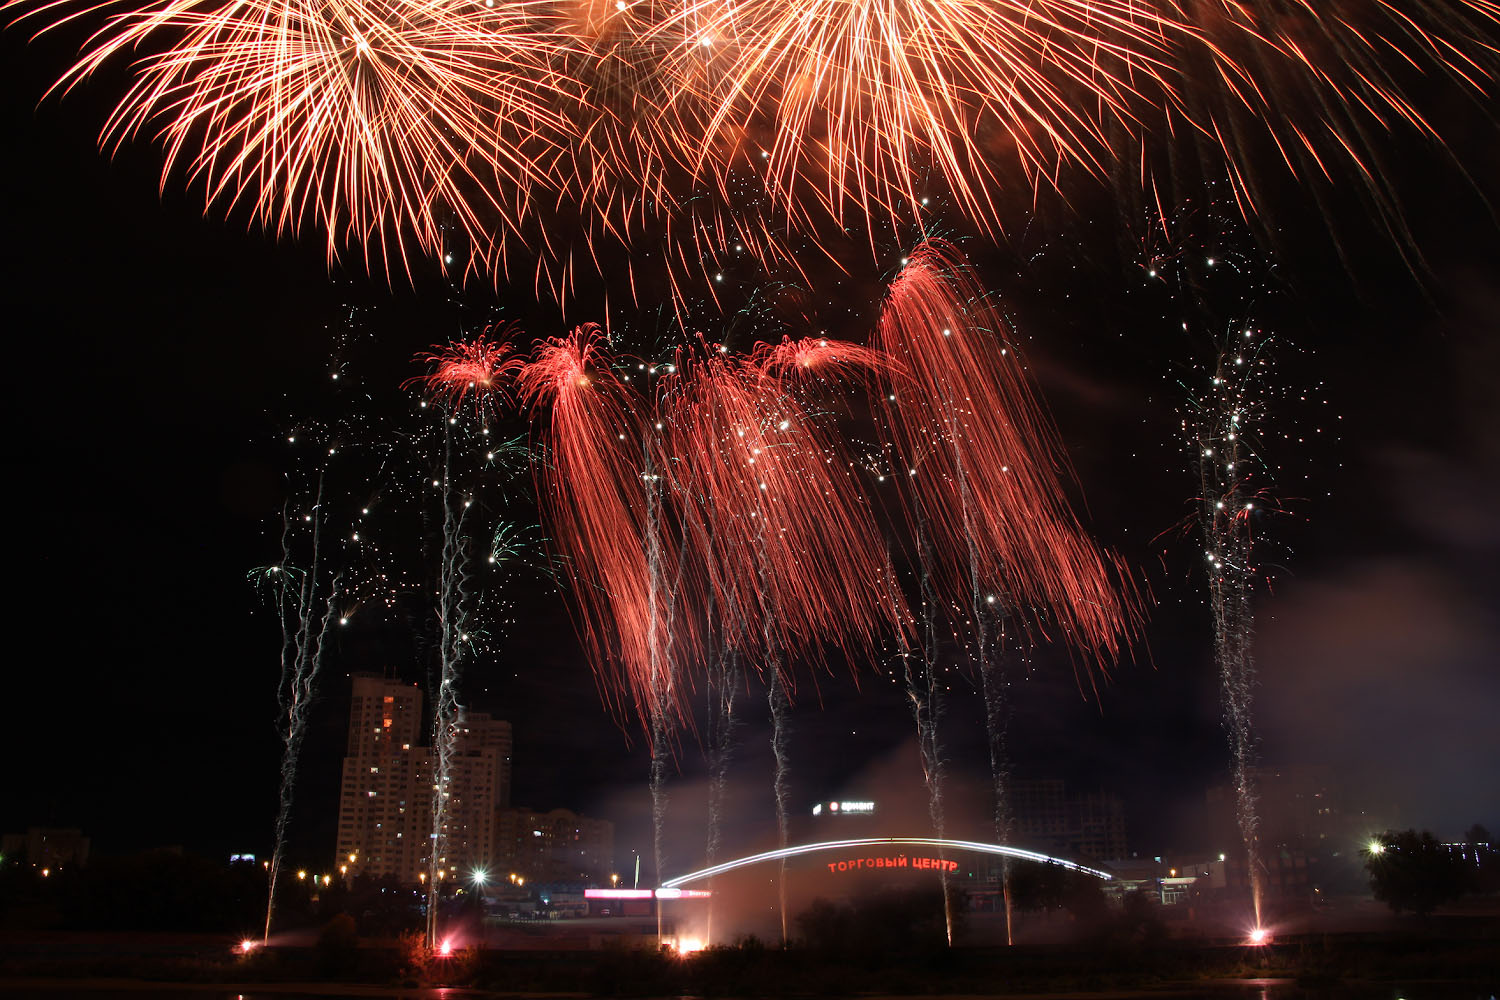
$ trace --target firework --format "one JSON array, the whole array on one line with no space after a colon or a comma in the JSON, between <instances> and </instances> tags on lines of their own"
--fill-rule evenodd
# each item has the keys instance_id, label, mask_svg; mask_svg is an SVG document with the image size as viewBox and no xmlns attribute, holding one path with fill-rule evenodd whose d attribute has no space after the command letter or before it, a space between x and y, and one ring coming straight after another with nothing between
<instances>
[{"instance_id":1,"label":"firework","mask_svg":"<svg viewBox=\"0 0 1500 1000\"><path fill-rule=\"evenodd\" d=\"M310 421L296 425L283 440L296 458L286 474L290 492L280 512L278 562L252 570L248 577L274 613L281 631L280 674L277 690L278 730L281 740L280 782L272 854L268 867L269 884L264 939L269 939L287 850L287 839L300 761L333 633L348 624L366 603L379 605L378 595L386 590L386 576L380 568L380 547L368 533L369 493L379 493L371 481L381 478L388 451L358 417L350 417L330 426ZM363 506L352 498L355 492L367 493Z\"/></svg>"},{"instance_id":2,"label":"firework","mask_svg":"<svg viewBox=\"0 0 1500 1000\"><path fill-rule=\"evenodd\" d=\"M1022 363L1000 320L947 245L930 241L916 249L890 289L877 330L876 344L903 365L909 376L882 397L886 427L895 455L906 464L910 519L918 536L924 630L919 671L909 650L904 655L905 675L929 792L929 809L940 837L944 819L936 725L939 711L937 615L940 607L967 608L973 658L980 676L992 776L995 836L1002 844L1009 834L1006 676L998 638L1005 613L1013 608L1039 627L1044 617L1056 623L1065 644L1099 662L1112 662L1136 624L1133 602L1118 589L1122 568L1089 541L1067 508L1057 474L1064 462L1056 433L1027 384ZM1009 865L1003 863L1001 877L1009 941ZM944 890L951 942L951 901L946 880Z\"/></svg>"},{"instance_id":3,"label":"firework","mask_svg":"<svg viewBox=\"0 0 1500 1000\"><path fill-rule=\"evenodd\" d=\"M1147 191L1155 215L1167 212L1162 202L1198 166L1210 178L1226 173L1241 215L1253 224L1267 209L1273 186L1265 164L1281 164L1328 215L1337 188L1356 192L1404 253L1413 245L1404 222L1389 133L1403 129L1441 146L1444 138L1417 94L1441 80L1448 93L1485 101L1500 71L1500 6L1490 0L1322 0L1154 0L1171 23L1171 57L1151 85L1166 84L1154 100L1157 112L1140 117L1146 134L1135 166L1123 155L1121 187ZM1274 239L1275 227L1259 223L1263 236ZM1336 242L1339 227L1329 227Z\"/></svg>"},{"instance_id":4,"label":"firework","mask_svg":"<svg viewBox=\"0 0 1500 1000\"><path fill-rule=\"evenodd\" d=\"M1224 325L1216 340L1212 362L1198 370L1190 384L1183 428L1186 448L1199 483L1197 523L1203 541L1224 723L1229 740L1237 820L1245 849L1256 928L1261 927L1265 872L1259 840L1259 818L1252 778L1255 759L1253 692L1255 680L1253 587L1258 571L1253 560L1255 515L1260 511L1276 509L1276 502L1263 486L1269 469L1258 447L1274 389L1271 383L1274 338L1250 318L1238 317ZM1222 251L1217 259L1230 258Z\"/></svg>"},{"instance_id":5,"label":"firework","mask_svg":"<svg viewBox=\"0 0 1500 1000\"><path fill-rule=\"evenodd\" d=\"M681 712L679 688L663 689L660 628L661 581L676 576L678 546L647 505L659 502L660 442L645 402L611 366L601 328L588 323L566 336L540 341L520 376L521 402L535 414L547 406L551 411L540 437L546 454L535 470L540 501L555 545L571 580L582 633L606 700L617 709L630 705L642 720ZM653 539L658 551L652 560L645 551ZM687 649L695 644L685 637L677 639Z\"/></svg>"},{"instance_id":6,"label":"firework","mask_svg":"<svg viewBox=\"0 0 1500 1000\"><path fill-rule=\"evenodd\" d=\"M429 395L420 408L436 410L441 429L438 454L426 456L434 468L423 471L423 481L430 479L441 513L433 607L436 614L436 683L433 695L433 775L430 850L428 858L426 940L429 948L439 947L438 905L442 879L448 874L448 852L454 848L451 806L465 791L455 780L454 767L463 728L463 709L459 700L463 669L474 654L480 626L481 593L475 577L475 486L466 477L482 447L486 468L504 468L507 460L496 456L514 449L515 443L490 444L487 419L508 395L509 383L519 368L519 361L505 358L509 348L482 335L416 358L434 366L429 375L407 381L423 385ZM496 528L487 554L490 565L513 559L520 536L513 526L501 522ZM481 428L474 435L462 414L470 410ZM437 436L429 433L418 440L430 444Z\"/></svg>"},{"instance_id":7,"label":"firework","mask_svg":"<svg viewBox=\"0 0 1500 1000\"><path fill-rule=\"evenodd\" d=\"M468 340L460 340L441 347L435 346L432 352L418 355L416 360L430 364L432 369L428 375L408 380L403 388L419 383L425 388L427 397L451 412L460 411L467 404L482 423L498 415L499 405L510 401L510 386L523 364L522 358L511 356L511 347L507 342L493 340L485 333ZM507 336L515 330L511 329L491 331Z\"/></svg>"},{"instance_id":8,"label":"firework","mask_svg":"<svg viewBox=\"0 0 1500 1000\"><path fill-rule=\"evenodd\" d=\"M781 383L794 386L815 382L830 387L843 387L851 384L869 388L891 383L904 373L885 353L858 344L821 337L807 337L796 340L785 338L778 344L758 343L753 352L755 363L767 374L777 378Z\"/></svg>"},{"instance_id":9,"label":"firework","mask_svg":"<svg viewBox=\"0 0 1500 1000\"><path fill-rule=\"evenodd\" d=\"M139 8L107 3L89 8L58 0L33 12L56 22L108 15L57 87L68 91L126 52L136 54L132 84L105 123L100 143L112 146L145 131L165 147L164 186L175 172L202 186L207 205L246 206L253 223L296 236L308 222L324 231L330 262L347 246L386 268L423 254L448 259L459 234L467 234L478 254L499 260L527 217L533 188L548 184L552 159L572 127L557 106L572 88L555 72L556 49L567 40L549 29L541 0L504 0L486 5L440 0L254 0L226 5L213 0L167 0Z\"/></svg>"},{"instance_id":10,"label":"firework","mask_svg":"<svg viewBox=\"0 0 1500 1000\"><path fill-rule=\"evenodd\" d=\"M780 842L789 838L788 717L791 706L790 653L813 653L823 643L872 652L881 631L904 628L905 605L887 585L891 572L875 522L854 481L849 462L839 444L772 371L782 355L795 356L797 350L760 347L748 359L705 348L701 358L682 350L662 391L673 482L712 607L723 613L716 625L728 648L745 648L764 677L773 724L771 744L776 766L773 782ZM783 937L787 932L784 871L778 881Z\"/></svg>"},{"instance_id":11,"label":"firework","mask_svg":"<svg viewBox=\"0 0 1500 1000\"><path fill-rule=\"evenodd\" d=\"M279 729L282 740L280 783L263 941L269 941L279 878L285 859L287 833L301 751L307 731L310 708L325 658L326 638L339 617L339 602L343 594L344 572L339 569L330 575L323 564L324 474L319 473L305 520L299 526L288 508L283 510L281 539L282 557L280 563L252 570L249 578L263 589L276 610L282 633L281 675L277 693L280 712ZM299 527L308 528L305 544L311 561L304 570L293 563L295 536Z\"/></svg>"},{"instance_id":12,"label":"firework","mask_svg":"<svg viewBox=\"0 0 1500 1000\"><path fill-rule=\"evenodd\" d=\"M1003 323L946 244L933 241L918 247L890 288L877 329L876 344L906 368L911 388L884 396L885 421L895 453L907 464L905 479L917 514L928 526L941 571L939 592L966 595L973 585L965 568L977 565L979 581L1031 613L1035 625L1052 619L1064 643L1105 663L1118 656L1136 620L1133 602L1119 590L1119 561L1099 550L1085 535L1068 508L1058 473L1065 466L1056 432L1030 388L1014 344L1007 342Z\"/></svg>"},{"instance_id":13,"label":"firework","mask_svg":"<svg viewBox=\"0 0 1500 1000\"><path fill-rule=\"evenodd\" d=\"M1215 655L1219 668L1225 724L1229 733L1238 822L1247 852L1256 925L1260 927L1263 880L1259 850L1259 825L1250 771L1254 761L1252 698L1254 671L1252 640L1254 617L1251 604L1252 550L1251 517L1256 503L1247 494L1251 456L1242 446L1252 416L1246 396L1251 380L1234 378L1234 357L1243 355L1247 345L1232 342L1219 354L1206 405L1199 410L1194 436L1201 487L1200 522L1206 545L1210 599L1214 617ZM1263 373L1252 370L1251 379Z\"/></svg>"},{"instance_id":14,"label":"firework","mask_svg":"<svg viewBox=\"0 0 1500 1000\"><path fill-rule=\"evenodd\" d=\"M844 450L820 420L754 362L712 352L699 361L683 352L663 390L673 485L685 504L685 516L702 526L689 534L703 549L700 556L719 609L732 614L721 622L729 643L754 642L762 654L771 649L811 649L824 642L850 650L873 650L883 629L904 622L904 610L893 604L882 585L889 568L871 509L860 492ZM769 638L755 639L768 627Z\"/></svg>"},{"instance_id":15,"label":"firework","mask_svg":"<svg viewBox=\"0 0 1500 1000\"><path fill-rule=\"evenodd\" d=\"M841 220L849 204L862 214L887 213L909 220L921 214L924 177L934 173L972 220L992 224L994 192L1003 185L997 161L1011 161L1029 184L1042 183L1067 162L1098 169L1108 161L1102 121L1129 116L1136 91L1135 75L1152 75L1164 50L1162 16L1140 0L1046 0L1042 2L948 0L902 5L834 0L751 0L735 4L685 3L652 30L682 88L707 109L693 134L678 137L707 174L726 169L720 139L726 125L744 139L729 151L757 167L766 187L786 208L805 211L815 204Z\"/></svg>"}]
</instances>

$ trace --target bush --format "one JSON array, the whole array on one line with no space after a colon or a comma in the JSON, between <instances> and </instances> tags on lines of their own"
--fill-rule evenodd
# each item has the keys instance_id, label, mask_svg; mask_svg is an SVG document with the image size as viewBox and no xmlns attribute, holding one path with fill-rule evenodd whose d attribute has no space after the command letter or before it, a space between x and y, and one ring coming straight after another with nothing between
<instances>
[{"instance_id":1,"label":"bush","mask_svg":"<svg viewBox=\"0 0 1500 1000\"><path fill-rule=\"evenodd\" d=\"M348 913L340 913L331 919L321 931L316 947L320 969L326 974L332 975L347 974L356 967L359 944L359 938L354 920Z\"/></svg>"}]
</instances>

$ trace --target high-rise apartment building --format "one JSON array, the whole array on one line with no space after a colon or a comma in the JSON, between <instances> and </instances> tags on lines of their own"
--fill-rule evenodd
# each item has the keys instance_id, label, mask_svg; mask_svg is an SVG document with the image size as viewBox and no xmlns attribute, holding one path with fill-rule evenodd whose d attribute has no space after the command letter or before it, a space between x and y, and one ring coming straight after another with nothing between
<instances>
[{"instance_id":1,"label":"high-rise apartment building","mask_svg":"<svg viewBox=\"0 0 1500 1000\"><path fill-rule=\"evenodd\" d=\"M339 868L351 875L394 876L404 882L415 881L427 865L427 844L430 837L431 777L427 748L419 745L422 723L423 695L418 686L378 677L357 675L353 679L348 740L343 764L337 848Z\"/></svg>"},{"instance_id":2,"label":"high-rise apartment building","mask_svg":"<svg viewBox=\"0 0 1500 1000\"><path fill-rule=\"evenodd\" d=\"M455 750L450 763L444 826L443 853L439 858L439 867L454 876L463 876L476 870L491 870L497 863L497 814L508 804L512 737L511 724L483 713L461 710L455 726Z\"/></svg>"},{"instance_id":3,"label":"high-rise apartment building","mask_svg":"<svg viewBox=\"0 0 1500 1000\"><path fill-rule=\"evenodd\" d=\"M429 869L435 777L431 749L421 744L424 699L418 686L375 676L357 675L353 679L349 735L343 767L338 834L338 866L346 875L392 876L404 883L417 883ZM511 725L481 713L462 713L458 722L457 747L451 764L442 866L456 875L492 864L495 854L495 813L507 802L510 783Z\"/></svg>"},{"instance_id":4,"label":"high-rise apartment building","mask_svg":"<svg viewBox=\"0 0 1500 1000\"><path fill-rule=\"evenodd\" d=\"M524 808L507 808L498 813L498 871L522 876L529 881L552 882L605 881L613 869L614 832L612 822L584 817L564 808L544 813Z\"/></svg>"},{"instance_id":5,"label":"high-rise apartment building","mask_svg":"<svg viewBox=\"0 0 1500 1000\"><path fill-rule=\"evenodd\" d=\"M1010 787L1014 836L1019 844L1072 859L1117 859L1127 856L1124 805L1119 796L1102 791L1090 793L1069 793L1064 781L1053 779L1012 781Z\"/></svg>"},{"instance_id":6,"label":"high-rise apartment building","mask_svg":"<svg viewBox=\"0 0 1500 1000\"><path fill-rule=\"evenodd\" d=\"M1347 820L1338 799L1331 769L1325 765L1291 764L1249 767L1246 774L1255 798L1260 841L1267 848L1313 851L1327 845L1347 851L1364 840L1358 816L1353 823ZM1217 843L1236 843L1240 837L1237 815L1238 800L1233 783L1226 782L1209 788L1206 797L1210 815L1211 831Z\"/></svg>"}]
</instances>

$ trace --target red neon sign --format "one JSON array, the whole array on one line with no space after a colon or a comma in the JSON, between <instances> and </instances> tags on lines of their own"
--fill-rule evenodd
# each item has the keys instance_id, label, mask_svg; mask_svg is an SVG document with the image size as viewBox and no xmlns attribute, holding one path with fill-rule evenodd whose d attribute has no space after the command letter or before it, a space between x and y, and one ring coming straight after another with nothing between
<instances>
[{"instance_id":1,"label":"red neon sign","mask_svg":"<svg viewBox=\"0 0 1500 1000\"><path fill-rule=\"evenodd\" d=\"M938 858L915 857L909 858L904 854L893 857L880 857L858 858L826 863L830 872L843 872L872 869L907 869L955 872L959 866L956 861Z\"/></svg>"}]
</instances>

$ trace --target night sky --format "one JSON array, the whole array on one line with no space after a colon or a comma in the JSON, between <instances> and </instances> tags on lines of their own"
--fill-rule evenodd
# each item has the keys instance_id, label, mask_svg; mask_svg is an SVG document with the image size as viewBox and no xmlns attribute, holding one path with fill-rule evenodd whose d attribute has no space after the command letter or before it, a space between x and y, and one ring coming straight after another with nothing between
<instances>
[{"instance_id":1,"label":"night sky","mask_svg":"<svg viewBox=\"0 0 1500 1000\"><path fill-rule=\"evenodd\" d=\"M419 372L412 354L500 317L519 319L533 337L557 332L562 318L519 286L451 291L431 269L410 284L325 265L320 239L280 240L203 210L198 192L159 186L159 152L141 141L108 158L93 146L111 80L69 100L38 102L66 53L5 33L4 314L10 344L11 570L0 827L81 826L106 853L173 844L210 852L267 851L275 805L277 631L244 579L249 568L275 560L287 418L349 404L392 415L413 405L398 383ZM1288 513L1260 527L1272 586L1259 592L1257 713L1263 761L1326 763L1341 777L1346 807L1452 838L1476 821L1500 829L1494 770L1500 758L1500 519L1500 228L1453 164L1414 144L1397 182L1427 268L1415 277L1351 198L1326 217L1288 190L1262 216L1282 255L1267 309L1285 345L1279 378L1313 397L1277 416L1305 440L1277 451ZM1171 300L1150 286L1109 195L1097 190L1000 244L964 243L1014 323L1076 467L1086 524L1128 560L1156 602L1138 656L1111 669L1095 695L1062 652L1042 650L1016 694L1015 770L1124 795L1133 847L1146 853L1191 846L1193 809L1228 767L1197 542L1173 529L1193 511L1194 478L1179 446L1177 378L1206 343L1183 333ZM515 723L515 802L544 809L567 805L617 822L617 858L650 848L645 741L603 708L561 596L540 580L522 587L493 654L467 668L467 700ZM793 737L793 801L905 794L917 769L911 721L890 679L837 665L800 674ZM293 829L293 857L317 864L331 855L349 670L388 670L415 682L424 676L398 621L350 627L324 676ZM733 810L746 846L772 826L763 690L748 691ZM943 733L960 813L984 775L984 747L972 685L956 680ZM1469 178L1500 178L1500 147L1481 107L1443 107L1442 129ZM687 863L701 837L702 757L688 736L673 794L674 855ZM900 249L891 260L840 286L817 284L816 300L855 332ZM344 362L371 398L330 390L329 373ZM350 306L366 333L332 362ZM567 321L599 319L600 300L583 290ZM1206 297L1231 300L1230 278L1202 277Z\"/></svg>"}]
</instances>

